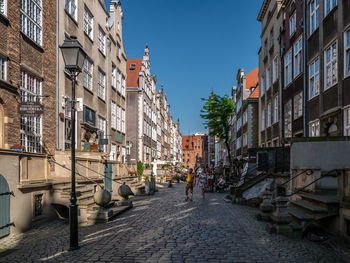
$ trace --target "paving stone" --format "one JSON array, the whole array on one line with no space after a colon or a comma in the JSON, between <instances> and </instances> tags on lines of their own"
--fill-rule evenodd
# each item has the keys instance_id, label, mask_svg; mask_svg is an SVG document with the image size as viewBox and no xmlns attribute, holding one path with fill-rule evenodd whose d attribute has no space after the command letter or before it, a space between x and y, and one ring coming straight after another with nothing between
<instances>
[{"instance_id":1,"label":"paving stone","mask_svg":"<svg viewBox=\"0 0 350 263\"><path fill-rule=\"evenodd\" d=\"M147 196L134 202L134 208L124 213L109 223L90 226L79 227L79 237L81 249L71 252L67 251L69 244L69 225L59 221L55 221L24 233L0 239L0 251L7 250L4 254L0 254L0 262L75 262L79 263L98 262L221 262L281 262L285 263L304 262L344 262L337 253L318 244L303 240L293 239L278 235L269 235L265 229L266 223L255 220L256 208L228 204L223 201L224 194L208 193L204 201L200 200L199 188L195 189L194 202L185 202L183 194L185 184L175 184L172 189L163 188L153 196Z\"/></svg>"}]
</instances>

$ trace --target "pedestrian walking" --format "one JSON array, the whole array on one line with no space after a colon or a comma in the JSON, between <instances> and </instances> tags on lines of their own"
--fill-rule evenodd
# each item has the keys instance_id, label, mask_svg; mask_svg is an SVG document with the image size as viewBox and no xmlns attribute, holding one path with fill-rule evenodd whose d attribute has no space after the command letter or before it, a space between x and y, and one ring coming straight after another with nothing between
<instances>
[{"instance_id":1,"label":"pedestrian walking","mask_svg":"<svg viewBox=\"0 0 350 263\"><path fill-rule=\"evenodd\" d=\"M209 173L208 180L208 191L213 192L214 181L214 177L213 173Z\"/></svg>"},{"instance_id":2,"label":"pedestrian walking","mask_svg":"<svg viewBox=\"0 0 350 263\"><path fill-rule=\"evenodd\" d=\"M192 201L193 195L194 179L193 169L191 167L187 176L186 183L185 192L186 196L185 201L189 200L188 199L188 190L190 190L190 201Z\"/></svg>"},{"instance_id":3,"label":"pedestrian walking","mask_svg":"<svg viewBox=\"0 0 350 263\"><path fill-rule=\"evenodd\" d=\"M205 196L205 192L207 185L208 177L207 179L207 174L203 172L199 176L199 185L201 189L202 200L203 199L204 201Z\"/></svg>"}]
</instances>

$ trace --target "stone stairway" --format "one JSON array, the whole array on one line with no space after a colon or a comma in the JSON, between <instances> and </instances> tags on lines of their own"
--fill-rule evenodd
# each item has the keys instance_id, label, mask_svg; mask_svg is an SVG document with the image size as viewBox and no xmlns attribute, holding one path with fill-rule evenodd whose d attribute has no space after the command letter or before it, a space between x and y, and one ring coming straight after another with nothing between
<instances>
[{"instance_id":1,"label":"stone stairway","mask_svg":"<svg viewBox=\"0 0 350 263\"><path fill-rule=\"evenodd\" d=\"M114 179L113 181L121 185L125 182L125 184L129 186L134 194L137 195L141 195L145 194L145 186L143 182L138 182L138 177L134 176L129 176L127 177L123 177Z\"/></svg>"},{"instance_id":2,"label":"stone stairway","mask_svg":"<svg viewBox=\"0 0 350 263\"><path fill-rule=\"evenodd\" d=\"M298 194L299 199L295 200L291 200L288 205L288 213L292 216L292 221L291 225L294 231L299 231L304 232L307 227L311 224L323 219L329 218L335 216L339 214L339 202L337 199L335 194L315 194L307 193L301 192L303 193Z\"/></svg>"},{"instance_id":3,"label":"stone stairway","mask_svg":"<svg viewBox=\"0 0 350 263\"><path fill-rule=\"evenodd\" d=\"M98 209L98 205L96 205L93 198L95 190L94 184L84 184L86 183L79 184L79 181L76 185L76 191L77 201L79 212L78 219L80 223L87 222L87 218L97 209ZM64 207L68 209L70 204L71 184L70 182L61 182L53 184L53 201L54 199L53 205L56 209L56 211L60 209L62 212L60 217L65 218L68 214ZM97 186L96 190L100 189Z\"/></svg>"}]
</instances>

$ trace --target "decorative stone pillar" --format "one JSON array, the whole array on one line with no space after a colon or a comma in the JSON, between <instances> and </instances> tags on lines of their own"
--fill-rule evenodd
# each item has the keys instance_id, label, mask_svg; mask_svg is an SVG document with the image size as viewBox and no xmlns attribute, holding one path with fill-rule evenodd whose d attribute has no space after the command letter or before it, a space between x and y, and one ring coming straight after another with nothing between
<instances>
[{"instance_id":1,"label":"decorative stone pillar","mask_svg":"<svg viewBox=\"0 0 350 263\"><path fill-rule=\"evenodd\" d=\"M289 199L286 197L280 196L275 199L276 207L276 209L271 218L272 218L274 224L273 225L274 231L279 234L287 234L287 235L292 233L292 229L289 224L291 223L291 217L288 212L287 207L288 209L288 203Z\"/></svg>"},{"instance_id":2,"label":"decorative stone pillar","mask_svg":"<svg viewBox=\"0 0 350 263\"><path fill-rule=\"evenodd\" d=\"M272 203L272 192L267 190L265 190L262 195L263 196L263 200L259 207L260 211L260 218L265 221L270 221L271 219L272 213L274 209L274 207Z\"/></svg>"}]
</instances>

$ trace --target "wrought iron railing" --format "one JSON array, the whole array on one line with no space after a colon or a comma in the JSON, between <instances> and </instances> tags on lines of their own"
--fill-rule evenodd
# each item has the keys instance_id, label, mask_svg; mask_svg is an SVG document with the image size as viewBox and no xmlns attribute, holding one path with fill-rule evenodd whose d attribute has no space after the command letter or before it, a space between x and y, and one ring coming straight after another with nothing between
<instances>
[{"instance_id":1,"label":"wrought iron railing","mask_svg":"<svg viewBox=\"0 0 350 263\"><path fill-rule=\"evenodd\" d=\"M326 177L330 177L329 176L333 177L337 177L338 175L337 170L333 169L333 170L326 172L328 173L323 174L318 178L317 178L311 182L304 186L298 189L294 192L288 195L285 195L286 197L290 197L302 191L303 191L308 187L320 180Z\"/></svg>"}]
</instances>

